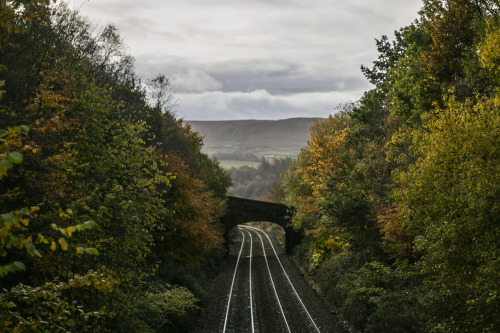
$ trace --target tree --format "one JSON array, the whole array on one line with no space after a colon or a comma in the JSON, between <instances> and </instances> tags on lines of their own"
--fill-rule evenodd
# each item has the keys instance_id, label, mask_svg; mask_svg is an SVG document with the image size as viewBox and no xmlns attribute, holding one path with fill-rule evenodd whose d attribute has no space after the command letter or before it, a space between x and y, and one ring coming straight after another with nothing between
<instances>
[{"instance_id":1,"label":"tree","mask_svg":"<svg viewBox=\"0 0 500 333\"><path fill-rule=\"evenodd\" d=\"M400 216L403 228L415 238L415 247L423 255L418 265L426 274L428 284L440 292L445 299L456 299L449 305L451 313L441 323L442 327L457 330L469 329L493 332L499 323L496 314L500 305L497 294L499 262L498 257L500 207L498 203L500 168L499 141L500 116L498 112L500 105L500 94L492 98L480 98L476 101L468 100L464 103L457 102L452 94L447 100L446 109L437 109L426 117L424 128L416 134L417 143L412 151L419 159L400 178L403 185L397 192L398 202L404 211Z\"/></svg>"},{"instance_id":2,"label":"tree","mask_svg":"<svg viewBox=\"0 0 500 333\"><path fill-rule=\"evenodd\" d=\"M479 0L424 0L419 19L396 32L394 42L384 36L376 42L379 55L372 68L362 67L363 74L376 86L345 112L343 125L328 120L311 129L311 140L289 172L282 179L287 204L296 208L293 218L294 227L305 231L307 237L298 249L301 262L313 273L323 292L355 328L365 332L492 331L499 325L494 313L499 309L497 296L498 246L498 144L498 33L499 1Z\"/></svg>"},{"instance_id":3,"label":"tree","mask_svg":"<svg viewBox=\"0 0 500 333\"><path fill-rule=\"evenodd\" d=\"M39 330L84 332L88 330L141 331L168 330L195 308L196 299L190 290L169 284L177 277L159 273L165 267L190 268L202 261L207 251L218 246L220 240L216 221L224 209L224 195L229 179L219 165L201 153L202 140L163 106L149 105L144 89L134 73L132 59L127 55L117 30L112 25L98 31L65 5L53 6L44 1L22 2L1 1L3 22L0 26L0 63L8 66L0 71L1 86L7 91L0 105L0 209L2 213L0 229L0 274L26 269L27 273L10 274L2 278L0 317L2 331Z\"/></svg>"}]
</instances>

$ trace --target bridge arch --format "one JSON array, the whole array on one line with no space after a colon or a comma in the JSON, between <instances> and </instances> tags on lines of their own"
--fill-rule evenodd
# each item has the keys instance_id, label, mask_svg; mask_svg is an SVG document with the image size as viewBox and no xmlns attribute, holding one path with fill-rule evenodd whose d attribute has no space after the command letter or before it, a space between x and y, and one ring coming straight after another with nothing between
<instances>
[{"instance_id":1,"label":"bridge arch","mask_svg":"<svg viewBox=\"0 0 500 333\"><path fill-rule=\"evenodd\" d=\"M225 229L226 236L229 230L238 225L248 222L259 221L263 221L275 223L283 227L285 231L286 254L290 254L294 246L299 244L302 238L303 238L301 234L292 228L290 217L292 213L291 209L285 205L262 201L246 199L236 197L228 196L227 207L227 214L221 219Z\"/></svg>"}]
</instances>

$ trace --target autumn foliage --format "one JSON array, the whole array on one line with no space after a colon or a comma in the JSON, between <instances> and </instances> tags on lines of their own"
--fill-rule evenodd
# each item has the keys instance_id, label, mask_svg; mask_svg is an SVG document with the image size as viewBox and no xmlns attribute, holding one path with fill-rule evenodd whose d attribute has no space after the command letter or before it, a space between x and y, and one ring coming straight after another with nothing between
<instances>
[{"instance_id":1,"label":"autumn foliage","mask_svg":"<svg viewBox=\"0 0 500 333\"><path fill-rule=\"evenodd\" d=\"M187 315L197 310L200 294L196 282L179 285L183 275L194 274L203 262L207 252L217 248L222 240L216 222L224 210L224 193L230 181L226 172L201 152L202 141L189 127L173 116L168 104L169 84L166 78L150 81L153 103L133 70L133 62L127 54L116 29L112 25L99 30L62 4L55 5L45 1L1 1L0 48L1 82L0 121L0 280L2 288L0 295L0 331L5 332L95 332L99 331L150 332L185 329ZM167 268L176 267L176 274L163 274Z\"/></svg>"},{"instance_id":2,"label":"autumn foliage","mask_svg":"<svg viewBox=\"0 0 500 333\"><path fill-rule=\"evenodd\" d=\"M323 293L347 320L351 328L366 332L495 332L499 326L500 299L498 293L500 264L499 255L500 132L499 29L500 10L498 1L424 0L419 19L396 32L393 42L384 36L376 43L380 55L371 68L363 67L363 72L375 87L355 103L345 105L337 115L311 127L311 139L290 170L282 179L286 204L297 208L292 220L296 228L303 231L306 237L296 254L321 287Z\"/></svg>"}]
</instances>

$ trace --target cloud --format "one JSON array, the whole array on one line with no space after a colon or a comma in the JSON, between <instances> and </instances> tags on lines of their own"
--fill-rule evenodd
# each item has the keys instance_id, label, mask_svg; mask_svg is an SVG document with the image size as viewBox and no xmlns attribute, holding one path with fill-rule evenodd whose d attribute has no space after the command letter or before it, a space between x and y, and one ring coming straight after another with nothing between
<instances>
[{"instance_id":1,"label":"cloud","mask_svg":"<svg viewBox=\"0 0 500 333\"><path fill-rule=\"evenodd\" d=\"M384 35L392 35L393 31L412 22L417 16L422 0L309 0L182 0L152 0L144 2L133 0L67 0L77 8L84 2L81 12L102 24L115 23L134 57L138 74L147 80L160 72L170 78L178 95L178 115L192 121L198 117L224 119L248 117L265 119L300 115L325 116L339 103L357 99L371 87L360 71L360 65L369 65L378 57L374 39Z\"/></svg>"},{"instance_id":2,"label":"cloud","mask_svg":"<svg viewBox=\"0 0 500 333\"><path fill-rule=\"evenodd\" d=\"M206 92L198 94L177 94L178 106L176 111L177 115L187 120L217 120L240 119L279 119L295 117L325 117L336 112L335 107L339 104L356 99L358 95L351 93L330 92L324 93L307 93L292 95L273 95L264 90L257 90L250 92Z\"/></svg>"},{"instance_id":3,"label":"cloud","mask_svg":"<svg viewBox=\"0 0 500 333\"><path fill-rule=\"evenodd\" d=\"M182 93L191 92L199 92L219 90L223 87L222 83L216 80L212 77L203 71L198 69L192 69L185 73L177 73L171 76L172 83L174 88L176 92Z\"/></svg>"},{"instance_id":4,"label":"cloud","mask_svg":"<svg viewBox=\"0 0 500 333\"><path fill-rule=\"evenodd\" d=\"M181 57L172 57L168 59L156 56L142 57L136 64L136 68L148 78L162 72L172 79L175 91L179 93L188 92L202 92L204 88L208 90L220 90L226 92L249 92L257 90L265 90L272 94L284 95L302 93L340 91L368 90L371 86L358 69L356 73L336 71L327 67L323 68L309 64L291 63L276 59L246 59L238 61L231 61L208 63L195 63Z\"/></svg>"}]
</instances>

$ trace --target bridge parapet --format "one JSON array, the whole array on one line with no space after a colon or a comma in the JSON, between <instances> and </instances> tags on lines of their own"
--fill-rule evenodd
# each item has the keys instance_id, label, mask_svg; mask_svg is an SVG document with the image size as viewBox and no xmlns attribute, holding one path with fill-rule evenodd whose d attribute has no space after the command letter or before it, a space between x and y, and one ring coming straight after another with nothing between
<instances>
[{"instance_id":1,"label":"bridge parapet","mask_svg":"<svg viewBox=\"0 0 500 333\"><path fill-rule=\"evenodd\" d=\"M232 228L240 224L248 222L259 222L263 221L275 223L283 227L285 231L286 253L290 254L293 247L299 244L302 237L300 233L293 229L291 225L290 216L293 212L293 209L281 204L255 200L246 199L228 196L227 208L227 214L221 219L226 229L226 233Z\"/></svg>"}]
</instances>

